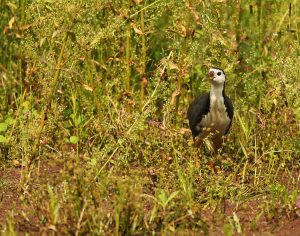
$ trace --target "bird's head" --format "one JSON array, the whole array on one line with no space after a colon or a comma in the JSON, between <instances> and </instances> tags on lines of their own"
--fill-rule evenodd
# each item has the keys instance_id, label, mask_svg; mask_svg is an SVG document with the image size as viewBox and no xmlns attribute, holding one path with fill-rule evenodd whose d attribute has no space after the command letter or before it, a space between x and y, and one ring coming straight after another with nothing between
<instances>
[{"instance_id":1,"label":"bird's head","mask_svg":"<svg viewBox=\"0 0 300 236\"><path fill-rule=\"evenodd\" d=\"M219 85L224 84L225 80L225 74L223 70L219 68L212 67L209 71L208 76L211 80L211 83L217 85Z\"/></svg>"}]
</instances>

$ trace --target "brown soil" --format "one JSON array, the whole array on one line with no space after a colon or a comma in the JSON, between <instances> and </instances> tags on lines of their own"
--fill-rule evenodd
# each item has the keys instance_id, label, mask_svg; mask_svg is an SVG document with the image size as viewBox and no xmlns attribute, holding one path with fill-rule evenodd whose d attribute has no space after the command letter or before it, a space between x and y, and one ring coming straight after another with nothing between
<instances>
[{"instance_id":1,"label":"brown soil","mask_svg":"<svg viewBox=\"0 0 300 236\"><path fill-rule=\"evenodd\" d=\"M21 213L25 210L17 192L17 188L20 178L20 174L21 170L18 168L8 168L0 173L0 196L0 231L11 216L11 212L13 211L13 221L18 235L22 235L26 233L30 233L30 235L37 235L40 230L37 224L37 220L31 219L28 221L24 220L24 217L21 217ZM263 217L259 220L258 229L256 232L251 229L251 221L258 213L258 200L253 200L253 201L244 206L239 208L236 212L240 219L241 223L245 225L246 235L259 235L300 236L300 218L296 216L290 217L283 217L277 222L268 221ZM235 209L234 204L226 202L225 215L232 216ZM50 168L46 165L42 165L41 172L48 173L58 172L60 168ZM220 227L213 230L209 235L221 235L224 228ZM209 217L209 213L206 215L207 223L215 222L215 219ZM32 223L36 221L36 224Z\"/></svg>"},{"instance_id":2,"label":"brown soil","mask_svg":"<svg viewBox=\"0 0 300 236\"><path fill-rule=\"evenodd\" d=\"M19 201L19 197L17 192L17 188L20 178L20 169L11 168L4 171L0 173L1 184L5 185L4 186L0 186L0 223L3 223L9 214L13 209L18 209L22 203Z\"/></svg>"}]
</instances>

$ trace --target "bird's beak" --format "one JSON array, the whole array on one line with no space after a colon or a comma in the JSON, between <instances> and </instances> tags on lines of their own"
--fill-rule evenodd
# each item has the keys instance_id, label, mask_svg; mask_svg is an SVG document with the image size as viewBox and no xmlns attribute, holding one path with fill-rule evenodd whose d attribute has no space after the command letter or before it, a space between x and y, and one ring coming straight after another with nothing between
<instances>
[{"instance_id":1,"label":"bird's beak","mask_svg":"<svg viewBox=\"0 0 300 236\"><path fill-rule=\"evenodd\" d=\"M209 71L208 76L208 77L213 78L214 78L214 72L213 71Z\"/></svg>"}]
</instances>

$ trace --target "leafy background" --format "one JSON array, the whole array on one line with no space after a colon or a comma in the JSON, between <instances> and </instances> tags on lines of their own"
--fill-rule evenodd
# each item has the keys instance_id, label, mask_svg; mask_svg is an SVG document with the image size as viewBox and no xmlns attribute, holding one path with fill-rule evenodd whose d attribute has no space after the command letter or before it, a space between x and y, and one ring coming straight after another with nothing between
<instances>
[{"instance_id":1,"label":"leafy background","mask_svg":"<svg viewBox=\"0 0 300 236\"><path fill-rule=\"evenodd\" d=\"M3 225L3 232L36 232L64 234L96 234L205 233L221 233L228 235L263 230L264 221L271 225L281 219L293 219L297 216L296 203L299 184L299 164L300 74L299 59L300 47L299 32L300 12L299 1L253 0L181 0L86 1L28 0L12 1L2 0L0 4L1 18L0 49L0 118L0 146L1 152L0 165L3 172L13 166L20 169L21 175L17 195L21 197L19 211L23 224L32 226L26 228L11 214ZM210 66L222 67L227 75L226 93L234 102L235 115L232 129L220 155L213 157L208 140L200 150L194 148L188 128L186 113L188 105L195 96L209 89L206 74ZM212 159L218 171L213 175L207 166ZM9 186L5 180L0 180L0 190Z\"/></svg>"}]
</instances>

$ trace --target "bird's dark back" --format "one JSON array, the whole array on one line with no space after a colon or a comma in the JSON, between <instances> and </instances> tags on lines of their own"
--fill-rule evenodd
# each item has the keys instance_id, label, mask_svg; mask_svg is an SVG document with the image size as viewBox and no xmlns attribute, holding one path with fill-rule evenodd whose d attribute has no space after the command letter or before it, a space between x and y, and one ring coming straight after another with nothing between
<instances>
[{"instance_id":1,"label":"bird's dark back","mask_svg":"<svg viewBox=\"0 0 300 236\"><path fill-rule=\"evenodd\" d=\"M203 95L196 98L190 105L187 112L189 123L190 128L194 137L198 135L200 132L197 128L198 123L200 123L200 122L204 115L205 115L209 112L210 94L211 93L207 93Z\"/></svg>"},{"instance_id":2,"label":"bird's dark back","mask_svg":"<svg viewBox=\"0 0 300 236\"><path fill-rule=\"evenodd\" d=\"M224 93L224 102L226 109L228 115L231 121L229 125L227 130L226 130L225 134L227 134L231 126L232 121L234 113L234 109L231 101L229 97L227 97Z\"/></svg>"}]
</instances>

